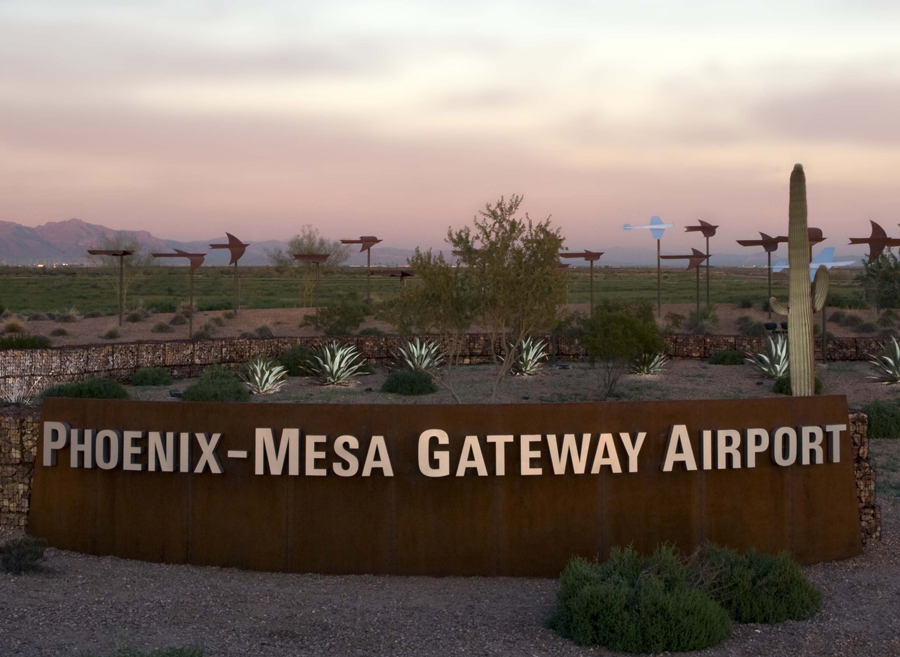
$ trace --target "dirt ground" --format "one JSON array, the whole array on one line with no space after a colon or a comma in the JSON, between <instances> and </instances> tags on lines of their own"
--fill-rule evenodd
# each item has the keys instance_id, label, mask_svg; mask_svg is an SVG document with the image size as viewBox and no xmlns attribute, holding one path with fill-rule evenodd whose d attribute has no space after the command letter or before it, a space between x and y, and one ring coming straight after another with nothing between
<instances>
[{"instance_id":1,"label":"dirt ground","mask_svg":"<svg viewBox=\"0 0 900 657\"><path fill-rule=\"evenodd\" d=\"M161 322L168 326L175 313L154 314L139 322L125 322L119 328L118 317L80 318L75 322L65 323L49 320L27 321L23 317L14 318L21 322L29 333L51 337L54 346L143 341L162 341L188 338L188 325L171 326L172 333L153 332L154 327ZM301 326L304 316L314 313L312 308L244 309L235 318L227 319L224 311L199 312L194 315L194 331L215 318L221 318L225 325L215 328L215 337L238 337L244 332L253 332L266 325L277 337L313 336L318 333L310 326ZM739 317L748 316L756 322L781 321L785 319L774 314L770 320L767 313L757 308L742 309L734 305L720 304L715 307L719 322L713 333L723 335L735 335L740 333L737 322ZM694 308L693 304L664 305L659 323L663 327L667 313L676 313L686 317ZM873 335L859 333L852 329L829 321L827 330L835 336ZM359 329L376 328L386 333L394 332L390 324L368 317ZM848 311L861 318L863 322L875 322L877 318L876 310ZM114 327L119 330L119 338L109 340L101 337ZM566 308L572 312L587 312L589 306L572 304ZM64 329L68 335L56 337L49 336L54 329ZM820 315L816 315L817 324L821 322ZM5 324L5 320L0 323L0 332ZM829 318L835 310L828 311Z\"/></svg>"},{"instance_id":2,"label":"dirt ground","mask_svg":"<svg viewBox=\"0 0 900 657\"><path fill-rule=\"evenodd\" d=\"M309 377L294 377L277 393L253 396L253 402L404 403L417 404L454 403L451 386L463 403L490 403L495 368L492 364L459 366L439 378L441 384L437 393L412 397L379 392L388 374L387 368L375 367L375 373L358 377L351 385L323 387ZM697 360L672 360L659 376L624 375L612 397L622 400L704 399L743 398L774 396L772 379L763 379L750 365L713 365ZM508 377L500 387L499 402L571 402L600 400L602 394L598 371L583 363L545 365L541 374L529 377ZM876 399L898 399L900 386L886 386L870 379L871 369L869 363L853 362L818 365L817 372L825 382L825 394L846 395L850 407L858 407ZM197 379L184 379L163 387L128 387L132 398L142 400L171 400L170 390L182 390Z\"/></svg>"},{"instance_id":3,"label":"dirt ground","mask_svg":"<svg viewBox=\"0 0 900 657\"><path fill-rule=\"evenodd\" d=\"M556 580L520 578L449 578L304 575L250 572L206 567L161 565L50 549L41 571L23 576L0 574L0 655L22 657L77 656L89 652L104 657L121 649L202 646L209 657L341 656L550 655L585 657L611 655L607 650L578 647L545 628L556 591ZM735 625L733 636L719 646L692 654L701 657L898 657L900 650L900 440L879 440L871 442L870 453L878 475L878 492L883 514L883 536L856 558L806 567L805 573L824 594L823 610L810 621L763 625Z\"/></svg>"}]
</instances>

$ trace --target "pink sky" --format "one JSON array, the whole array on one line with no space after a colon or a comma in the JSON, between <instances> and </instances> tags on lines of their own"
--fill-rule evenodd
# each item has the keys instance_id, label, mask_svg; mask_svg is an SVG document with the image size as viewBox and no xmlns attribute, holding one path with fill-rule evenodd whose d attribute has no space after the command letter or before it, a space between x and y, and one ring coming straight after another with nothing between
<instances>
[{"instance_id":1,"label":"pink sky","mask_svg":"<svg viewBox=\"0 0 900 657\"><path fill-rule=\"evenodd\" d=\"M787 181L794 162L804 163L809 183L810 223L824 228L834 247L868 231L868 219L879 221L892 236L900 233L900 49L898 4L885 1L683 2L640 0L632 3L524 2L515 6L489 2L288 2L123 3L110 0L0 3L0 219L32 225L74 217L120 229L144 229L172 239L203 239L230 230L248 241L287 237L308 222L333 238L377 232L391 247L440 246L448 225L462 226L486 201L521 192L532 218L554 215L573 249L650 245L639 234L622 232L623 223L644 223L654 213L677 225L670 249L695 243L680 227L701 218L721 224L720 235L729 240L786 231Z\"/></svg>"}]
</instances>

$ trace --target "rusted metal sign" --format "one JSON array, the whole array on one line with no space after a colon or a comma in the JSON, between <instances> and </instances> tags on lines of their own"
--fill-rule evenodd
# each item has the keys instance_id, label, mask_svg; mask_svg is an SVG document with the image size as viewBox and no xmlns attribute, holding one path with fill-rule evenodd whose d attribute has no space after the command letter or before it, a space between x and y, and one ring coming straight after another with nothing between
<instances>
[{"instance_id":1,"label":"rusted metal sign","mask_svg":"<svg viewBox=\"0 0 900 657\"><path fill-rule=\"evenodd\" d=\"M852 448L845 397L783 398L778 399L497 405L246 404L46 399L31 506L30 531L56 548L154 561L294 572L426 575L557 576L571 556L605 557L613 546L632 545L644 553L667 541L688 552L706 540L741 549L790 552L804 564L850 557L861 551Z\"/></svg>"}]
</instances>

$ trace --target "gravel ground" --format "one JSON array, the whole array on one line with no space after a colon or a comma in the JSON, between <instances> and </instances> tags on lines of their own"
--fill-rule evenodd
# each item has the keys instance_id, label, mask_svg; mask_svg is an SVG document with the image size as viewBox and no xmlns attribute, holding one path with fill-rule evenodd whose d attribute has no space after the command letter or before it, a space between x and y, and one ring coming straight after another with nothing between
<instances>
[{"instance_id":1,"label":"gravel ground","mask_svg":"<svg viewBox=\"0 0 900 657\"><path fill-rule=\"evenodd\" d=\"M624 400L696 399L747 398L774 396L772 379L762 379L750 365L731 366L713 365L697 360L674 360L667 365L662 374L654 376L625 375L619 384L613 398ZM380 389L387 375L385 368L377 367L375 374L362 376L348 387L323 387L310 378L295 377L277 394L253 396L255 402L336 403L399 403L420 404L455 403L451 393L442 385L435 394L412 397L381 393ZM600 400L601 394L597 372L587 364L573 363L560 367L546 366L542 375L527 377L510 377L503 384L498 401L502 403L519 402L571 402ZM869 363L831 363L816 372L825 380L825 394L846 395L851 407L858 407L875 399L897 399L897 386L885 386L868 378L872 372ZM461 366L452 370L444 379L455 389L462 403L489 403L495 369L492 364ZM170 400L169 389L182 390L197 379L184 379L164 387L128 387L132 398L140 400Z\"/></svg>"},{"instance_id":2,"label":"gravel ground","mask_svg":"<svg viewBox=\"0 0 900 657\"><path fill-rule=\"evenodd\" d=\"M50 550L40 572L24 576L0 575L0 656L107 655L129 646L144 649L201 645L209 656L239 656L500 655L608 655L606 650L579 648L544 628L557 588L554 580L503 578L444 578L292 575L187 566L169 566ZM884 521L883 539L854 559L805 568L807 574L826 596L822 612L809 622L788 622L773 626L736 625L733 637L715 648L695 654L712 657L763 656L900 656L900 441L872 441L871 452L877 468Z\"/></svg>"}]
</instances>

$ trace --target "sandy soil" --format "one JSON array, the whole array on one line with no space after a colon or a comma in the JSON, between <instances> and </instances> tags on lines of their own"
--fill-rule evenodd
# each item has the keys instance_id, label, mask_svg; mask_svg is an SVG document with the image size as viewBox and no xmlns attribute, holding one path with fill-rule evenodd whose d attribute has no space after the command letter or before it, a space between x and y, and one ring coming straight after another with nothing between
<instances>
[{"instance_id":1,"label":"sandy soil","mask_svg":"<svg viewBox=\"0 0 900 657\"><path fill-rule=\"evenodd\" d=\"M118 317L82 318L69 324L50 320L30 321L18 317L29 333L49 336L54 329L64 329L68 335L60 337L51 337L53 346L100 343L144 341L162 341L188 338L188 325L171 326L175 330L170 333L156 333L152 330L158 322L168 325L174 314L153 314L139 323L126 323L118 327ZM265 325L278 337L306 336L317 335L313 328L300 326L304 316L315 312L310 308L242 310L236 318L227 319L224 311L199 312L195 315L194 324L195 331L214 318L222 318L224 325L215 329L215 337L238 337L244 332L252 332ZM721 304L716 307L719 323L714 333L722 335L739 335L737 320L744 315L761 322L773 321L778 322L785 319L773 314L771 321L766 313L757 308L743 309L733 305ZM686 317L694 308L693 304L663 305L660 326L664 325L664 318L669 313L677 313ZM874 335L858 333L853 329L829 321L828 332L836 336ZM389 324L369 317L359 329L376 328L387 333L394 331ZM865 322L875 322L878 314L872 309L863 311L847 311L851 314L857 315ZM119 337L110 341L101 337L112 328L119 329ZM571 304L567 309L576 312L588 312L588 304ZM820 315L816 315L817 324L821 322ZM828 312L830 318L834 310ZM476 332L480 327L473 327Z\"/></svg>"},{"instance_id":2,"label":"sandy soil","mask_svg":"<svg viewBox=\"0 0 900 657\"><path fill-rule=\"evenodd\" d=\"M547 655L588 656L612 655L606 650L577 647L545 628L556 591L556 580L517 578L444 578L294 575L187 566L172 566L90 556L50 549L43 569L31 575L0 575L0 654L27 657L78 655L91 651L106 657L118 649L202 646L210 657L340 656ZM804 568L807 575L824 593L823 610L810 621L763 625L735 625L733 637L714 648L692 654L701 657L792 657L796 656L897 657L900 648L900 439L871 442L870 452L879 475L878 489L883 511L883 540L868 546L860 557Z\"/></svg>"}]
</instances>

